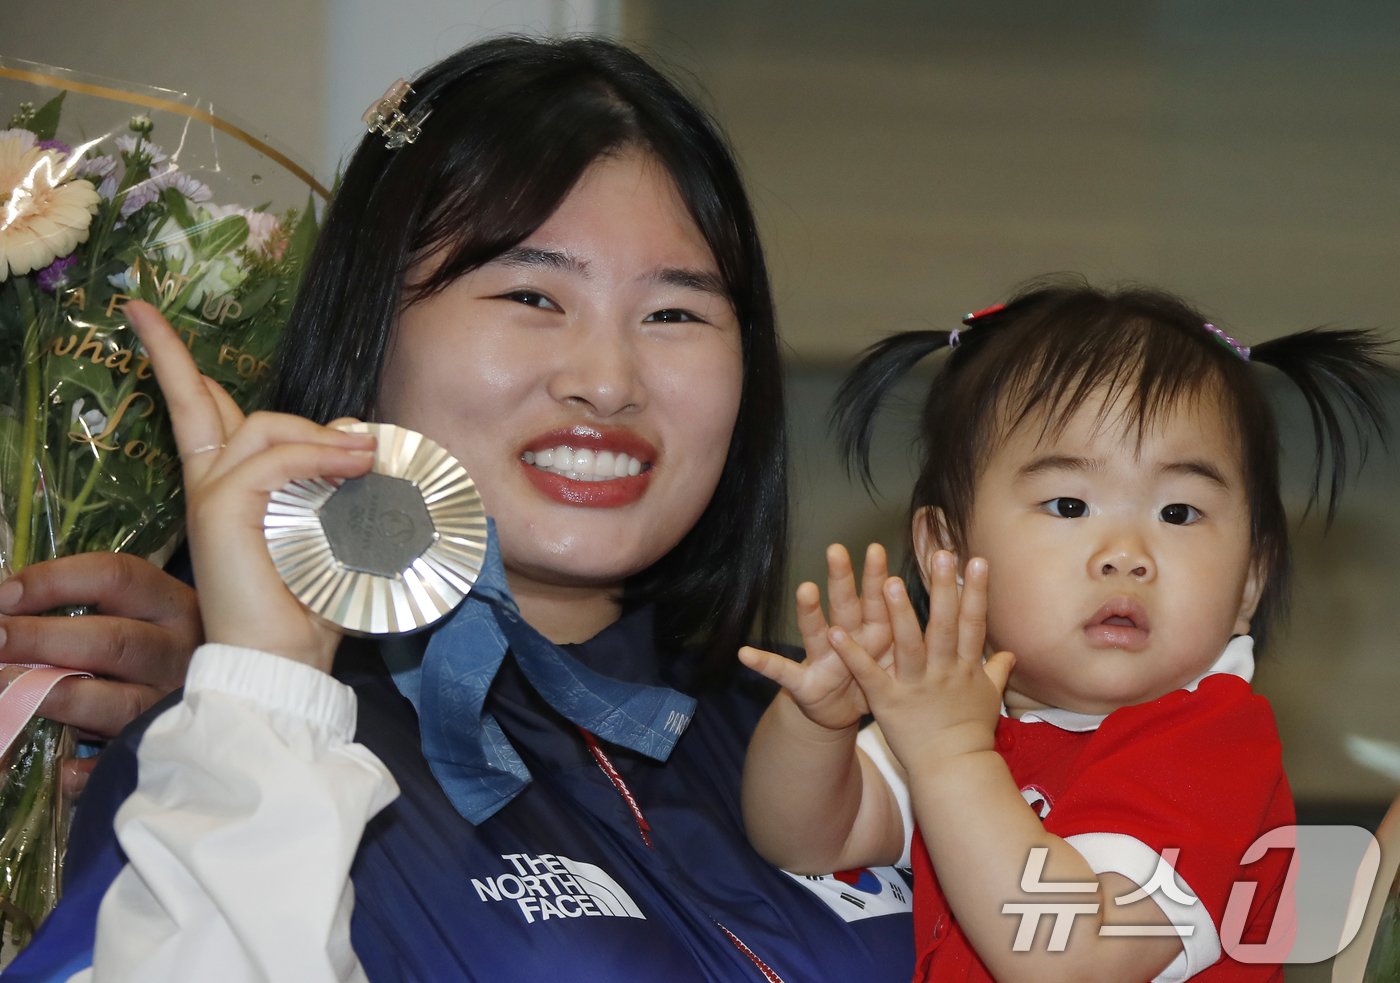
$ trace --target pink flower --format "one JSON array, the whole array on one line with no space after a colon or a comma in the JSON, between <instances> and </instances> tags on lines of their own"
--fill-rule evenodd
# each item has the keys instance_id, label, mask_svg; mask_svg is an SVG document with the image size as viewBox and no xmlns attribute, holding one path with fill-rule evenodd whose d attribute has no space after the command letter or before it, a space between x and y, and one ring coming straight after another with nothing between
<instances>
[{"instance_id":1,"label":"pink flower","mask_svg":"<svg viewBox=\"0 0 1400 983\"><path fill-rule=\"evenodd\" d=\"M276 216L265 212L247 209L233 205L209 205L206 209L210 217L215 220L231 215L238 215L244 218L249 227L249 236L245 246L251 251L262 255L274 261L279 261L285 251L287 243L286 237Z\"/></svg>"}]
</instances>

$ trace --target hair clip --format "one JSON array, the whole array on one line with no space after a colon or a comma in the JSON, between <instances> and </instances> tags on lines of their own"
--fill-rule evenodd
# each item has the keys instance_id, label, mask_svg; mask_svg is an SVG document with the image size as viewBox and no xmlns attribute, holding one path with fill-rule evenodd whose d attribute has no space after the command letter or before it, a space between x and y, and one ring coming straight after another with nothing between
<instances>
[{"instance_id":1,"label":"hair clip","mask_svg":"<svg viewBox=\"0 0 1400 983\"><path fill-rule=\"evenodd\" d=\"M1250 361L1250 347L1245 346L1212 323L1206 322L1202 327L1213 335L1224 345L1233 350L1238 357L1245 361Z\"/></svg>"},{"instance_id":2,"label":"hair clip","mask_svg":"<svg viewBox=\"0 0 1400 983\"><path fill-rule=\"evenodd\" d=\"M370 133L378 132L384 136L386 149L397 149L405 145L414 143L421 134L421 124L430 115L431 109L425 106L406 114L401 110L405 101L414 90L408 82L400 78L387 89L382 97L371 104L361 118Z\"/></svg>"},{"instance_id":3,"label":"hair clip","mask_svg":"<svg viewBox=\"0 0 1400 983\"><path fill-rule=\"evenodd\" d=\"M965 325L970 325L975 321L982 318L996 314L1004 310L1006 305L1001 303L964 315L961 322Z\"/></svg>"}]
</instances>

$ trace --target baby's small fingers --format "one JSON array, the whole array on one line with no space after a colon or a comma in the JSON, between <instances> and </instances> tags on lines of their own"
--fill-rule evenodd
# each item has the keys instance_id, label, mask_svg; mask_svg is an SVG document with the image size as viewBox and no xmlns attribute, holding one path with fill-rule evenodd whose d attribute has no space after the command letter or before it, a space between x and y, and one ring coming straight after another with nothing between
<instances>
[{"instance_id":1,"label":"baby's small fingers","mask_svg":"<svg viewBox=\"0 0 1400 983\"><path fill-rule=\"evenodd\" d=\"M947 550L938 550L932 560L929 582L929 616L926 637L929 656L952 656L957 652L960 597L956 581L956 558Z\"/></svg>"},{"instance_id":2,"label":"baby's small fingers","mask_svg":"<svg viewBox=\"0 0 1400 983\"><path fill-rule=\"evenodd\" d=\"M889 577L887 555L882 545L872 542L867 548L862 574L861 598L863 613L863 619L866 624L888 624L888 610L881 594L884 583Z\"/></svg>"},{"instance_id":3,"label":"baby's small fingers","mask_svg":"<svg viewBox=\"0 0 1400 983\"><path fill-rule=\"evenodd\" d=\"M849 631L854 631L860 627L862 615L856 580L850 557L845 548L837 543L827 547L826 555L828 568L828 600L831 624L840 626Z\"/></svg>"},{"instance_id":4,"label":"baby's small fingers","mask_svg":"<svg viewBox=\"0 0 1400 983\"><path fill-rule=\"evenodd\" d=\"M903 581L898 578L892 577L887 579L882 589L882 596L887 606L892 632L895 670L901 680L912 680L921 677L927 665L924 636L918 618Z\"/></svg>"},{"instance_id":5,"label":"baby's small fingers","mask_svg":"<svg viewBox=\"0 0 1400 983\"><path fill-rule=\"evenodd\" d=\"M798 629L805 650L809 658L828 650L827 634L828 624L820 606L820 591L816 584L811 582L805 582L796 589L796 617Z\"/></svg>"},{"instance_id":6,"label":"baby's small fingers","mask_svg":"<svg viewBox=\"0 0 1400 983\"><path fill-rule=\"evenodd\" d=\"M877 692L890 681L886 673L850 633L839 627L832 627L828 633L831 646L840 658L863 691L869 692L873 691Z\"/></svg>"},{"instance_id":7,"label":"baby's small fingers","mask_svg":"<svg viewBox=\"0 0 1400 983\"><path fill-rule=\"evenodd\" d=\"M981 661L984 652L987 621L987 601L988 567L985 559L974 558L969 561L966 569L958 616L958 656L968 661Z\"/></svg>"},{"instance_id":8,"label":"baby's small fingers","mask_svg":"<svg viewBox=\"0 0 1400 983\"><path fill-rule=\"evenodd\" d=\"M778 654L750 646L743 646L738 652L740 662L752 670L790 691L800 683L803 673L802 666Z\"/></svg>"},{"instance_id":9,"label":"baby's small fingers","mask_svg":"<svg viewBox=\"0 0 1400 983\"><path fill-rule=\"evenodd\" d=\"M992 655L984 664L984 670L991 681L996 687L998 692L1004 694L1008 683L1010 674L1014 670L1015 660L1014 654L1008 651L1001 651Z\"/></svg>"}]
</instances>

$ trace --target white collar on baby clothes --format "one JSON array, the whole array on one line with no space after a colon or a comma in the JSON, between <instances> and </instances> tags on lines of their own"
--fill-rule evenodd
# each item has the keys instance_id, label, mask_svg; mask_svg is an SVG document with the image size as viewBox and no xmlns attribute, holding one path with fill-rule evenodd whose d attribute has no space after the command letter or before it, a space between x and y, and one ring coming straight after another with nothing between
<instances>
[{"instance_id":1,"label":"white collar on baby clothes","mask_svg":"<svg viewBox=\"0 0 1400 983\"><path fill-rule=\"evenodd\" d=\"M1255 666L1252 636L1239 634L1230 640L1217 660L1204 673L1180 688L1194 692L1202 680L1208 676L1223 673L1237 676L1251 683ZM1096 730L1108 715L1096 716L1053 707L1028 711L1018 718L1022 723L1045 722L1065 731L1076 732L1087 732ZM1008 716L1004 703L1001 712L1003 716Z\"/></svg>"}]
</instances>

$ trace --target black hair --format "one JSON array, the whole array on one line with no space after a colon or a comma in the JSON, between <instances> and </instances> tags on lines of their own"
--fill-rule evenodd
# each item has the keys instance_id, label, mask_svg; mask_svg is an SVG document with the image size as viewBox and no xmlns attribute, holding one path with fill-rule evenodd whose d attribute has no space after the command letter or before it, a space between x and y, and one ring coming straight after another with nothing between
<instances>
[{"instance_id":1,"label":"black hair","mask_svg":"<svg viewBox=\"0 0 1400 983\"><path fill-rule=\"evenodd\" d=\"M655 601L657 642L668 650L686 643L704 648L697 684L725 676L757 621L770 633L781 612L787 537L786 441L779 353L769 281L752 212L733 156L712 119L642 57L611 41L587 36L553 40L506 36L473 44L415 77L405 113L431 109L416 143L391 150L377 133L364 138L350 161L331 205L279 354L274 406L319 420L368 414L400 309L426 297L520 243L549 218L589 166L600 158L641 147L666 169L717 263L723 285L741 325L744 379L737 421L720 481L704 514L675 548L624 586L625 606ZM404 286L414 264L430 255L442 257L427 279Z\"/></svg>"},{"instance_id":2,"label":"black hair","mask_svg":"<svg viewBox=\"0 0 1400 983\"><path fill-rule=\"evenodd\" d=\"M1046 432L1055 433L1095 392L1103 392L1102 409L1124 406L1124 423L1143 431L1183 398L1217 397L1239 440L1251 523L1252 556L1265 581L1250 629L1259 645L1286 608L1289 565L1288 524L1280 496L1279 439L1274 413L1254 366L1267 365L1280 371L1301 393L1311 417L1315 448L1309 509L1325 494L1327 522L1334 516L1342 487L1357 452L1363 461L1370 436L1384 440L1387 425L1382 405L1381 382L1397 376L1381 359L1386 344L1371 331L1310 329L1244 349L1206 327L1207 317L1179 298L1159 290L1137 287L1106 291L1063 277L1032 281L1005 304L970 317L959 332L917 331L893 335L870 347L839 389L832 417L849 467L871 485L869 452L877 409L893 384L924 357L957 343L936 373L921 414L922 462L911 500L910 521L927 505L941 509L953 547L963 552L980 466L1000 439L1029 418L1044 413ZM927 601L912 556L905 570L919 613L927 615Z\"/></svg>"}]
</instances>

